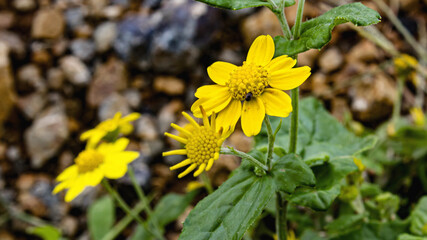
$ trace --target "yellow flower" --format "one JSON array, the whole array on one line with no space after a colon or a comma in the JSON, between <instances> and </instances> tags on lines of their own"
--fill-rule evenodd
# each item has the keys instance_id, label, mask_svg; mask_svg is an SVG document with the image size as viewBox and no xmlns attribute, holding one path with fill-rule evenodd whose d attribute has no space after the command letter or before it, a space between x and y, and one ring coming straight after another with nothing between
<instances>
[{"instance_id":1,"label":"yellow flower","mask_svg":"<svg viewBox=\"0 0 427 240\"><path fill-rule=\"evenodd\" d=\"M196 189L197 189L201 188L205 186L205 184L198 181L192 181L188 183L186 188L186 192L190 192Z\"/></svg>"},{"instance_id":2,"label":"yellow flower","mask_svg":"<svg viewBox=\"0 0 427 240\"><path fill-rule=\"evenodd\" d=\"M229 127L233 128L241 116L241 124L245 135L250 136L258 134L261 128L262 122L266 114L273 116L286 117L292 112L291 97L281 90L291 90L301 85L310 76L310 68L306 66L305 67L293 68L297 61L287 56L282 56L272 59L275 51L274 41L268 34L257 37L250 48L247 57L242 66L236 66L230 63L222 62L214 62L207 70L209 76L216 85L210 85L199 87L195 94L198 99L193 105L191 109L194 115L200 118L202 115L198 107L202 104L208 116L214 112L218 113L217 124L225 129Z\"/></svg>"},{"instance_id":3,"label":"yellow flower","mask_svg":"<svg viewBox=\"0 0 427 240\"><path fill-rule=\"evenodd\" d=\"M415 107L410 109L410 113L412 117L415 124L415 125L420 126L424 126L425 124L425 116L421 108L417 107Z\"/></svg>"},{"instance_id":4,"label":"yellow flower","mask_svg":"<svg viewBox=\"0 0 427 240\"><path fill-rule=\"evenodd\" d=\"M140 117L140 113L132 113L122 118L121 119L122 113L118 111L112 119L108 119L100 123L93 129L87 131L82 134L80 138L83 141L88 140L88 145L91 147L95 147L102 139L110 134L117 136L120 133L125 135L130 134L133 130L133 126L130 122L134 121Z\"/></svg>"},{"instance_id":5,"label":"yellow flower","mask_svg":"<svg viewBox=\"0 0 427 240\"><path fill-rule=\"evenodd\" d=\"M198 167L198 170L194 172L193 176L199 176L204 170L209 171L214 163L219 157L220 148L225 139L230 135L232 130L224 131L222 127L216 132L216 123L215 114L212 115L210 124L206 113L201 106L201 110L204 125L200 126L193 118L186 113L182 112L183 116L192 124L195 129L191 132L173 123L170 125L184 135L183 138L166 132L165 135L182 143L185 145L185 149L174 150L162 153L163 156L178 155L187 155L187 159L171 167L170 170L173 170L190 165L185 171L178 175L178 179L183 177Z\"/></svg>"},{"instance_id":6,"label":"yellow flower","mask_svg":"<svg viewBox=\"0 0 427 240\"><path fill-rule=\"evenodd\" d=\"M354 157L353 160L356 166L358 167L359 171L364 171L366 167L365 166L362 162L361 159Z\"/></svg>"},{"instance_id":7,"label":"yellow flower","mask_svg":"<svg viewBox=\"0 0 427 240\"><path fill-rule=\"evenodd\" d=\"M52 192L55 194L65 189L68 189L65 198L66 203L67 202L71 201L76 197L88 186L95 186L99 184L104 177L112 179L117 179L123 177L127 171L127 165L139 156L139 152L129 151L124 151L129 144L129 140L125 138L121 138L113 143L102 143L96 148L87 148L79 154L75 160L75 164L65 169L56 179L59 183Z\"/></svg>"},{"instance_id":8,"label":"yellow flower","mask_svg":"<svg viewBox=\"0 0 427 240\"><path fill-rule=\"evenodd\" d=\"M409 55L405 54L401 54L400 56L395 58L394 60L394 64L397 69L397 71L402 72L406 72L406 71L414 69L418 64L418 63L417 59Z\"/></svg>"}]
</instances>

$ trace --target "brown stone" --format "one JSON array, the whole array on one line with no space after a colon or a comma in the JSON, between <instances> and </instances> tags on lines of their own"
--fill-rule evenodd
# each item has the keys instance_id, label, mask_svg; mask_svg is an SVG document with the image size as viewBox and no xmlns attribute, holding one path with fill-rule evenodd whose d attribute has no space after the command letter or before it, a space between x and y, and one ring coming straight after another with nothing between
<instances>
[{"instance_id":1,"label":"brown stone","mask_svg":"<svg viewBox=\"0 0 427 240\"><path fill-rule=\"evenodd\" d=\"M15 99L15 92L13 86L13 76L11 73L9 58L8 54L9 50L6 44L0 41L0 94L1 98L0 105L0 136L2 131L1 130L3 122L8 118L10 112L14 105Z\"/></svg>"},{"instance_id":2,"label":"brown stone","mask_svg":"<svg viewBox=\"0 0 427 240\"><path fill-rule=\"evenodd\" d=\"M40 199L27 192L25 192L18 195L18 201L23 210L26 210L32 212L30 213L36 216L41 217L46 215L48 210L47 208Z\"/></svg>"},{"instance_id":3,"label":"brown stone","mask_svg":"<svg viewBox=\"0 0 427 240\"><path fill-rule=\"evenodd\" d=\"M312 91L314 96L322 98L328 98L332 97L332 91L330 87L327 82L327 78L325 74L321 73L317 73L313 75L312 75L311 79Z\"/></svg>"},{"instance_id":4,"label":"brown stone","mask_svg":"<svg viewBox=\"0 0 427 240\"><path fill-rule=\"evenodd\" d=\"M90 85L89 90L87 94L87 100L91 106L97 106L105 99L113 93L122 90L126 88L127 84L127 75L125 65L120 61L116 59L110 59L106 64L98 65L95 71L93 80Z\"/></svg>"},{"instance_id":5,"label":"brown stone","mask_svg":"<svg viewBox=\"0 0 427 240\"><path fill-rule=\"evenodd\" d=\"M273 37L282 34L281 26L274 13L267 8L262 8L260 11L248 17L242 22L241 26L241 30L244 38L245 43L248 48L257 36L267 34Z\"/></svg>"},{"instance_id":6,"label":"brown stone","mask_svg":"<svg viewBox=\"0 0 427 240\"><path fill-rule=\"evenodd\" d=\"M371 61L379 58L380 54L378 48L371 42L367 40L363 40L353 47L350 51L346 56L347 62L351 63L352 62L359 61L363 62L367 61Z\"/></svg>"},{"instance_id":7,"label":"brown stone","mask_svg":"<svg viewBox=\"0 0 427 240\"><path fill-rule=\"evenodd\" d=\"M34 18L32 28L32 38L49 38L53 39L62 36L64 30L65 22L62 14L59 10L46 8L38 10Z\"/></svg>"},{"instance_id":8,"label":"brown stone","mask_svg":"<svg viewBox=\"0 0 427 240\"><path fill-rule=\"evenodd\" d=\"M299 54L298 57L298 66L307 66L312 67L314 64L316 59L318 58L320 51L316 49L311 49L307 51Z\"/></svg>"},{"instance_id":9,"label":"brown stone","mask_svg":"<svg viewBox=\"0 0 427 240\"><path fill-rule=\"evenodd\" d=\"M154 87L156 91L165 93L172 96L178 95L182 95L184 93L185 89L185 85L184 81L175 77L171 76L160 76L155 78L154 83Z\"/></svg>"},{"instance_id":10,"label":"brown stone","mask_svg":"<svg viewBox=\"0 0 427 240\"><path fill-rule=\"evenodd\" d=\"M15 16L13 12L7 11L0 11L0 29L6 29L11 28L15 20Z\"/></svg>"},{"instance_id":11,"label":"brown stone","mask_svg":"<svg viewBox=\"0 0 427 240\"><path fill-rule=\"evenodd\" d=\"M328 73L336 70L343 64L344 60L343 56L339 49L335 47L333 47L328 49L321 55L319 59L319 63L320 67L323 72Z\"/></svg>"}]
</instances>

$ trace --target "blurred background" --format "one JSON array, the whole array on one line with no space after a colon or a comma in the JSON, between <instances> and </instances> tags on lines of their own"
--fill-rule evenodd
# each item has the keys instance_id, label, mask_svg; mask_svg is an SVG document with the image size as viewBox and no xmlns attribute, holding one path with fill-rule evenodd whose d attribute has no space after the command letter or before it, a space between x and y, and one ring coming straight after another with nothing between
<instances>
[{"instance_id":1,"label":"blurred background","mask_svg":"<svg viewBox=\"0 0 427 240\"><path fill-rule=\"evenodd\" d=\"M0 0L0 200L0 239L35 239L24 232L28 224L2 214L5 206L47 221L61 229L64 235L72 239L88 239L85 210L103 191L100 187L87 190L72 203L64 203L62 194L52 195L56 175L73 163L74 157L86 146L79 139L80 134L120 111L125 115L136 111L143 115L136 121L130 148L141 152L141 157L132 163L138 180L145 190L153 196L154 201L169 192L185 192L186 184L194 179L190 176L178 181L175 173L167 168L181 160L175 156L163 158L161 152L177 146L177 142L164 138L163 133L170 130L171 122L184 123L180 111L187 111L195 100L194 93L199 86L211 83L205 69L215 61L221 60L241 65L252 42L260 34L281 35L281 29L276 17L267 8L247 9L236 11L220 10L192 0ZM379 7L371 1L361 2L378 11L383 17L382 22L375 27L385 40L382 47L363 37L349 24L339 25L333 33L332 41L321 51L313 50L299 55L299 64L312 67L312 75L301 87L302 96L314 96L322 100L329 111L353 131L355 126L371 132L391 117L396 94L396 72L392 63L393 50L415 56L413 48L403 38ZM427 48L427 0L389 0L387 4L423 47ZM214 186L219 186L239 164L239 159L222 155L209 174ZM410 80L405 83L401 113L406 116L417 99L425 100L425 93L417 94L416 82ZM345 3L338 0L323 0L306 2L304 19L314 18L332 7ZM238 130L226 141L241 151L249 151L253 141ZM137 197L132 193L129 179L125 177L116 183L121 194L130 202ZM176 239L182 227L184 216L168 226L167 239ZM288 21L294 22L296 5L287 9Z\"/></svg>"}]
</instances>

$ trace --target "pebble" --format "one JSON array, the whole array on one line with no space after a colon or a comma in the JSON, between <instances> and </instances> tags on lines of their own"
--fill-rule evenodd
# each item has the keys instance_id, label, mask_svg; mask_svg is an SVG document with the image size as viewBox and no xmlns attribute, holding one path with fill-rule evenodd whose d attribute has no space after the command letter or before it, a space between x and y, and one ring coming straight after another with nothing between
<instances>
[{"instance_id":1,"label":"pebble","mask_svg":"<svg viewBox=\"0 0 427 240\"><path fill-rule=\"evenodd\" d=\"M248 48L252 43L257 36L267 34L273 37L278 35L282 35L281 26L275 15L272 11L267 8L263 8L258 12L251 15L243 20L241 26L241 31L243 35L245 44Z\"/></svg>"},{"instance_id":2,"label":"pebble","mask_svg":"<svg viewBox=\"0 0 427 240\"><path fill-rule=\"evenodd\" d=\"M123 93L125 98L126 98L129 105L131 107L134 109L137 109L140 105L142 101L142 96L140 92L138 90L134 89L128 89Z\"/></svg>"},{"instance_id":3,"label":"pebble","mask_svg":"<svg viewBox=\"0 0 427 240\"><path fill-rule=\"evenodd\" d=\"M347 62L351 62L352 63L357 61L362 62L372 61L377 59L381 56L380 55L378 48L371 42L367 40L363 40L353 47L350 51L346 56Z\"/></svg>"},{"instance_id":4,"label":"pebble","mask_svg":"<svg viewBox=\"0 0 427 240\"><path fill-rule=\"evenodd\" d=\"M319 63L321 70L325 73L329 73L336 70L344 63L344 59L342 54L338 48L334 47L328 49L321 55L319 59Z\"/></svg>"},{"instance_id":5,"label":"pebble","mask_svg":"<svg viewBox=\"0 0 427 240\"><path fill-rule=\"evenodd\" d=\"M7 31L0 31L0 42L1 42L5 43L8 47L11 53L18 57L20 59L24 57L26 53L26 49L25 44L21 38L20 36L13 32Z\"/></svg>"},{"instance_id":6,"label":"pebble","mask_svg":"<svg viewBox=\"0 0 427 240\"><path fill-rule=\"evenodd\" d=\"M42 77L40 68L38 67L34 64L27 64L29 65L25 65L19 69L18 68L17 78L19 82L18 88L22 91L30 91L45 92L46 90L46 85L45 81Z\"/></svg>"},{"instance_id":7,"label":"pebble","mask_svg":"<svg viewBox=\"0 0 427 240\"><path fill-rule=\"evenodd\" d=\"M12 27L15 21L15 16L13 12L9 11L0 11L0 29L8 29Z\"/></svg>"},{"instance_id":8,"label":"pebble","mask_svg":"<svg viewBox=\"0 0 427 240\"><path fill-rule=\"evenodd\" d=\"M115 113L120 112L121 112L123 116L124 116L130 113L131 111L126 99L126 98L117 93L113 93L107 98L106 98L100 103L98 111L98 118L102 121L114 117Z\"/></svg>"},{"instance_id":9,"label":"pebble","mask_svg":"<svg viewBox=\"0 0 427 240\"><path fill-rule=\"evenodd\" d=\"M84 61L87 61L92 59L95 53L95 45L91 40L85 39L76 39L71 42L70 48L73 55L79 58Z\"/></svg>"},{"instance_id":10,"label":"pebble","mask_svg":"<svg viewBox=\"0 0 427 240\"><path fill-rule=\"evenodd\" d=\"M63 71L59 68L50 68L47 72L47 83L50 88L57 90L61 89L64 83L65 77Z\"/></svg>"},{"instance_id":11,"label":"pebble","mask_svg":"<svg viewBox=\"0 0 427 240\"><path fill-rule=\"evenodd\" d=\"M158 128L156 122L156 118L148 114L142 114L140 118L135 122L136 128L136 135L142 139L147 140L154 140L158 138L159 136Z\"/></svg>"},{"instance_id":12,"label":"pebble","mask_svg":"<svg viewBox=\"0 0 427 240\"><path fill-rule=\"evenodd\" d=\"M178 100L172 100L172 101L163 107L161 109L159 113L158 114L158 123L159 129L161 133L165 132L170 128L170 124L176 122L176 117L177 113L182 111L184 107L182 101Z\"/></svg>"},{"instance_id":13,"label":"pebble","mask_svg":"<svg viewBox=\"0 0 427 240\"><path fill-rule=\"evenodd\" d=\"M112 46L117 35L117 24L113 22L106 22L101 24L95 29L94 34L94 38L96 49L99 52L104 52L110 49Z\"/></svg>"},{"instance_id":14,"label":"pebble","mask_svg":"<svg viewBox=\"0 0 427 240\"><path fill-rule=\"evenodd\" d=\"M18 10L18 11L22 11L24 12L34 10L36 6L36 2L33 0L14 0L12 4L14 8Z\"/></svg>"},{"instance_id":15,"label":"pebble","mask_svg":"<svg viewBox=\"0 0 427 240\"><path fill-rule=\"evenodd\" d=\"M314 96L321 98L330 98L332 95L332 90L327 81L327 76L323 73L318 72L320 73L315 73L311 78L311 89Z\"/></svg>"},{"instance_id":16,"label":"pebble","mask_svg":"<svg viewBox=\"0 0 427 240\"><path fill-rule=\"evenodd\" d=\"M38 10L34 18L32 28L31 36L34 38L48 38L52 39L59 38L63 34L65 22L63 15L60 11L55 9L46 8Z\"/></svg>"},{"instance_id":17,"label":"pebble","mask_svg":"<svg viewBox=\"0 0 427 240\"><path fill-rule=\"evenodd\" d=\"M90 81L91 76L89 70L83 62L78 58L74 56L68 56L64 57L60 59L60 66L65 75L67 80L74 84L78 86L87 85Z\"/></svg>"},{"instance_id":18,"label":"pebble","mask_svg":"<svg viewBox=\"0 0 427 240\"><path fill-rule=\"evenodd\" d=\"M45 94L38 92L36 92L23 97L18 98L17 105L27 118L32 119L34 119L38 113L42 110L46 103L46 98Z\"/></svg>"},{"instance_id":19,"label":"pebble","mask_svg":"<svg viewBox=\"0 0 427 240\"><path fill-rule=\"evenodd\" d=\"M150 181L151 173L149 168L146 163L143 162L143 156L140 156L139 158L133 161L128 165L133 168L135 175L136 181L140 186L144 187L148 187L149 181ZM132 184L132 182L129 176L125 174L125 177L120 179L119 182L121 183Z\"/></svg>"},{"instance_id":20,"label":"pebble","mask_svg":"<svg viewBox=\"0 0 427 240\"><path fill-rule=\"evenodd\" d=\"M8 46L4 43L0 41L0 76L2 76L0 79L0 94L1 98L0 105L0 132L2 127L3 122L8 118L9 114L12 109L14 105L15 98L14 83L14 79L10 67L10 63L8 54L9 50Z\"/></svg>"},{"instance_id":21,"label":"pebble","mask_svg":"<svg viewBox=\"0 0 427 240\"><path fill-rule=\"evenodd\" d=\"M156 91L165 93L172 96L178 95L182 95L184 93L185 89L185 85L184 81L178 78L171 76L159 76L154 79L154 88Z\"/></svg>"},{"instance_id":22,"label":"pebble","mask_svg":"<svg viewBox=\"0 0 427 240\"><path fill-rule=\"evenodd\" d=\"M67 116L65 114L62 108L57 106L52 106L38 115L30 127L24 132L24 138L27 151L31 159L31 166L37 169L43 166L49 158L54 157L64 142L68 137L69 133Z\"/></svg>"},{"instance_id":23,"label":"pebble","mask_svg":"<svg viewBox=\"0 0 427 240\"><path fill-rule=\"evenodd\" d=\"M79 223L79 221L74 217L69 216L65 216L61 221L60 224L60 228L64 234L65 236L72 237L76 234L78 229Z\"/></svg>"},{"instance_id":24,"label":"pebble","mask_svg":"<svg viewBox=\"0 0 427 240\"><path fill-rule=\"evenodd\" d=\"M97 106L103 101L108 98L112 94L122 90L127 87L127 74L125 65L119 60L113 58L106 62L108 63L97 65L93 79L93 80L90 84L89 89L87 93L87 99L88 103L92 106Z\"/></svg>"}]
</instances>

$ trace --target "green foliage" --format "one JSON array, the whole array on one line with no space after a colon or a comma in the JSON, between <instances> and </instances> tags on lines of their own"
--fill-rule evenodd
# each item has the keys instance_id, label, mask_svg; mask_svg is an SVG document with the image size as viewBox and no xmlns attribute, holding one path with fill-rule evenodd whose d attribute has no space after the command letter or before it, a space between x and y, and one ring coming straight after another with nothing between
<instances>
[{"instance_id":1,"label":"green foliage","mask_svg":"<svg viewBox=\"0 0 427 240\"><path fill-rule=\"evenodd\" d=\"M237 10L247 8L259 7L263 6L268 7L272 10L275 6L272 6L268 1L258 0L196 0L201 2L215 7L232 10ZM286 7L291 6L295 4L295 0L285 0L285 5ZM276 6L280 6L280 4L281 0L273 0L273 1L276 5Z\"/></svg>"},{"instance_id":2,"label":"green foliage","mask_svg":"<svg viewBox=\"0 0 427 240\"><path fill-rule=\"evenodd\" d=\"M176 220L185 210L190 204L199 191L195 190L184 195L177 194L173 193L165 195L159 202L156 206L150 218L147 222L148 227L155 225L162 229L168 224ZM145 240L156 239L149 232L147 229L139 225L138 225L131 239L134 240L144 239Z\"/></svg>"},{"instance_id":3,"label":"green foliage","mask_svg":"<svg viewBox=\"0 0 427 240\"><path fill-rule=\"evenodd\" d=\"M115 221L115 207L113 199L108 195L101 198L95 202L89 207L88 212L88 226L92 239L96 240L98 239L102 239L109 231L112 228Z\"/></svg>"},{"instance_id":4,"label":"green foliage","mask_svg":"<svg viewBox=\"0 0 427 240\"><path fill-rule=\"evenodd\" d=\"M404 221L397 220L392 222L387 222L371 221L363 224L358 228L348 233L343 234L339 236L331 238L331 240L362 240L360 239L367 240L396 240L400 234L405 233L403 232L407 231L408 224Z\"/></svg>"},{"instance_id":5,"label":"green foliage","mask_svg":"<svg viewBox=\"0 0 427 240\"><path fill-rule=\"evenodd\" d=\"M421 198L411 214L410 219L410 229L411 233L415 234L415 235L427 237L427 196Z\"/></svg>"},{"instance_id":6,"label":"green foliage","mask_svg":"<svg viewBox=\"0 0 427 240\"><path fill-rule=\"evenodd\" d=\"M56 228L50 225L43 225L45 226L35 227L27 229L27 233L37 236L43 239L44 240L57 240L61 239L61 231Z\"/></svg>"},{"instance_id":7,"label":"green foliage","mask_svg":"<svg viewBox=\"0 0 427 240\"><path fill-rule=\"evenodd\" d=\"M306 98L300 101L298 133L297 154L301 156L304 161L310 166L322 164L323 162L340 158L347 158L368 149L372 148L375 144L376 138L372 136L361 138L348 131L344 126L325 110L321 102L313 98ZM276 137L276 145L286 149L289 144L289 132L291 116L283 120L282 126ZM259 135L255 136L256 147L265 147L268 141L266 128L263 127ZM280 118L275 117L270 117L273 128L279 123Z\"/></svg>"},{"instance_id":8,"label":"green foliage","mask_svg":"<svg viewBox=\"0 0 427 240\"><path fill-rule=\"evenodd\" d=\"M327 225L326 228L328 230L328 234L331 236L342 235L360 228L363 224L363 220L365 216L361 214L354 215L350 215L344 214Z\"/></svg>"},{"instance_id":9,"label":"green foliage","mask_svg":"<svg viewBox=\"0 0 427 240\"><path fill-rule=\"evenodd\" d=\"M302 23L301 30L301 35L299 39L292 40L288 40L281 36L278 36L274 38L276 49L275 55L277 56L286 55L293 56L311 49L320 49L330 41L331 37L331 33L334 27L342 23L351 22L357 26L366 26L378 23L380 22L380 15L375 11L367 7L360 3L353 3L334 8L318 17Z\"/></svg>"},{"instance_id":10,"label":"green foliage","mask_svg":"<svg viewBox=\"0 0 427 240\"><path fill-rule=\"evenodd\" d=\"M253 169L244 168L240 167L219 189L202 200L191 212L184 223L184 228L182 233L179 238L183 240L190 239L196 239L200 240L207 239L241 239L245 232L258 217L271 198L274 194L274 182L272 177L268 175L261 177L256 176L253 172Z\"/></svg>"},{"instance_id":11,"label":"green foliage","mask_svg":"<svg viewBox=\"0 0 427 240\"><path fill-rule=\"evenodd\" d=\"M292 193L297 186L314 186L315 182L315 177L312 171L307 164L303 162L301 158L294 154L290 154L279 158L275 161L273 165L272 172L273 178L278 190L283 191L287 193Z\"/></svg>"},{"instance_id":12,"label":"green foliage","mask_svg":"<svg viewBox=\"0 0 427 240\"><path fill-rule=\"evenodd\" d=\"M402 234L398 236L398 240L427 240L427 237L421 237L412 235L405 233L403 234Z\"/></svg>"}]
</instances>

